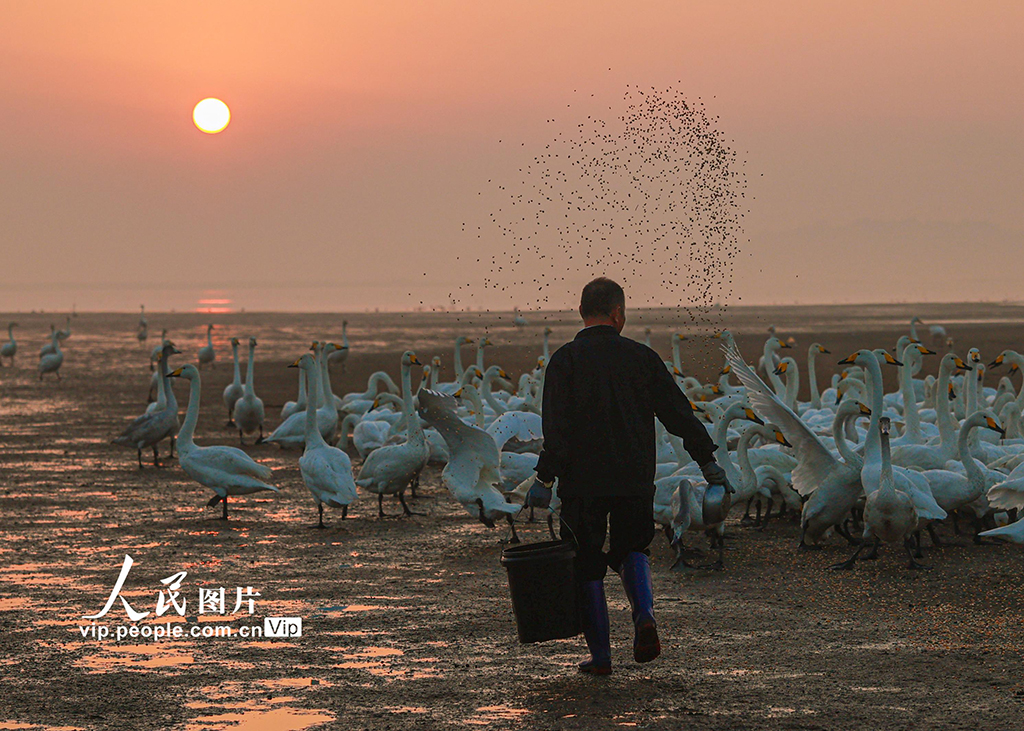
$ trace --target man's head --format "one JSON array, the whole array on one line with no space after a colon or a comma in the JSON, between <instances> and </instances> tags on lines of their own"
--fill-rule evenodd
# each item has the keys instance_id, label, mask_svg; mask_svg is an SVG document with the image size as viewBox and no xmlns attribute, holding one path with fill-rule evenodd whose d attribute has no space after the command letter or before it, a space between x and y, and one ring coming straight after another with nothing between
<instances>
[{"instance_id":1,"label":"man's head","mask_svg":"<svg viewBox=\"0 0 1024 731\"><path fill-rule=\"evenodd\" d=\"M625 324L625 296L622 287L612 280L605 277L599 277L588 283L583 289L579 311L586 326L599 325L612 325L620 334Z\"/></svg>"}]
</instances>

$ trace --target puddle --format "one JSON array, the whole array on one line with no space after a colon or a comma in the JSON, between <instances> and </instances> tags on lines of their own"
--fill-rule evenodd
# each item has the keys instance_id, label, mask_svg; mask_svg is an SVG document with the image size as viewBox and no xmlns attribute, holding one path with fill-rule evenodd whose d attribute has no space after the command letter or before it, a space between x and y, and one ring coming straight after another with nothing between
<instances>
[{"instance_id":1,"label":"puddle","mask_svg":"<svg viewBox=\"0 0 1024 731\"><path fill-rule=\"evenodd\" d=\"M278 708L266 711L252 711L240 713L228 713L203 717L194 720L186 726L186 731L209 731L216 729L230 728L234 731L302 731L334 721L335 717L322 711L313 711L288 708Z\"/></svg>"},{"instance_id":2,"label":"puddle","mask_svg":"<svg viewBox=\"0 0 1024 731\"><path fill-rule=\"evenodd\" d=\"M486 706L477 708L475 715L464 720L464 723L468 725L488 725L505 721L515 721L521 719L529 713L528 709L516 708L504 705L496 705L494 706Z\"/></svg>"},{"instance_id":3,"label":"puddle","mask_svg":"<svg viewBox=\"0 0 1024 731\"><path fill-rule=\"evenodd\" d=\"M196 661L191 653L180 651L184 646L179 643L165 644L150 643L133 645L104 645L98 648L96 652L75 662L76 666L85 668L92 672L107 672L113 669L136 669L142 671L157 668L175 667L192 664ZM68 643L63 646L69 650L96 646L88 643Z\"/></svg>"}]
</instances>

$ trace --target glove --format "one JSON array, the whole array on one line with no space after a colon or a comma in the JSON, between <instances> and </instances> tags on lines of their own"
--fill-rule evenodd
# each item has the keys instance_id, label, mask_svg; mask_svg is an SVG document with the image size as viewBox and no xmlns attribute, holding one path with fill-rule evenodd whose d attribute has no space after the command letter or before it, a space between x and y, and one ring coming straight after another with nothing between
<instances>
[{"instance_id":1,"label":"glove","mask_svg":"<svg viewBox=\"0 0 1024 731\"><path fill-rule=\"evenodd\" d=\"M550 485L546 485L537 477L526 495L525 502L525 507L548 509L552 498L552 490Z\"/></svg>"},{"instance_id":2,"label":"glove","mask_svg":"<svg viewBox=\"0 0 1024 731\"><path fill-rule=\"evenodd\" d=\"M729 483L725 471L717 462L713 461L701 467L702 473L709 485L723 485L729 493L736 492Z\"/></svg>"}]
</instances>

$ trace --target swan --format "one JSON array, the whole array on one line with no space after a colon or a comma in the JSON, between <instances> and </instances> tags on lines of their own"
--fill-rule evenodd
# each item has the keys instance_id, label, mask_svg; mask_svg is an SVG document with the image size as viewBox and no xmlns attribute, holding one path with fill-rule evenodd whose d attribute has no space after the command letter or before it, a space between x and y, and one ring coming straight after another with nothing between
<instances>
[{"instance_id":1,"label":"swan","mask_svg":"<svg viewBox=\"0 0 1024 731\"><path fill-rule=\"evenodd\" d=\"M810 397L809 409L814 410L822 410L822 403L819 391L816 372L816 359L818 355L832 354L831 352L819 343L815 342L809 346L807 360L808 377L810 389Z\"/></svg>"},{"instance_id":2,"label":"swan","mask_svg":"<svg viewBox=\"0 0 1024 731\"><path fill-rule=\"evenodd\" d=\"M51 339L53 347L53 351L41 357L38 366L39 380L42 381L44 374L51 373L56 375L58 382L61 381L60 371L64 358L59 342L54 332Z\"/></svg>"},{"instance_id":3,"label":"swan","mask_svg":"<svg viewBox=\"0 0 1024 731\"><path fill-rule=\"evenodd\" d=\"M352 432L352 441L360 457L365 459L368 454L384 445L391 435L393 426L399 421L404 419L404 411L392 412L382 412L376 411L381 404L388 403L395 405L401 409L405 406L402 398L390 393L382 393L375 400L372 409L358 421Z\"/></svg>"},{"instance_id":4,"label":"swan","mask_svg":"<svg viewBox=\"0 0 1024 731\"><path fill-rule=\"evenodd\" d=\"M263 439L263 426L265 415L263 402L256 394L254 388L254 355L257 342L256 337L250 337L248 345L248 357L246 381L244 385L243 394L235 403L233 411L239 432L240 443L244 444L244 436L258 431L259 435L256 442L258 445Z\"/></svg>"},{"instance_id":5,"label":"swan","mask_svg":"<svg viewBox=\"0 0 1024 731\"><path fill-rule=\"evenodd\" d=\"M485 372L484 361L484 348L494 345L486 335L477 341L476 356L476 366L481 372Z\"/></svg>"},{"instance_id":6,"label":"swan","mask_svg":"<svg viewBox=\"0 0 1024 731\"><path fill-rule=\"evenodd\" d=\"M13 328L20 326L15 322L10 322L8 326L8 342L4 343L0 348L0 368L3 364L1 359L5 357L10 359L10 364L13 368L15 355L16 356L18 346L13 333Z\"/></svg>"},{"instance_id":7,"label":"swan","mask_svg":"<svg viewBox=\"0 0 1024 731\"><path fill-rule=\"evenodd\" d=\"M160 341L158 345L154 346L150 354L150 370L154 370L155 364L158 362L162 352L163 345L167 340L168 331L165 327L162 331Z\"/></svg>"},{"instance_id":8,"label":"swan","mask_svg":"<svg viewBox=\"0 0 1024 731\"><path fill-rule=\"evenodd\" d=\"M343 374L345 371L345 364L348 358L350 345L347 335L347 329L348 321L343 319L342 328L342 341L338 349L329 356L329 363L337 363L341 364Z\"/></svg>"},{"instance_id":9,"label":"swan","mask_svg":"<svg viewBox=\"0 0 1024 731\"><path fill-rule=\"evenodd\" d=\"M684 334L677 332L672 335L671 341L672 363L676 371L681 375L683 371L681 363L680 344L687 338Z\"/></svg>"},{"instance_id":10,"label":"swan","mask_svg":"<svg viewBox=\"0 0 1024 731\"><path fill-rule=\"evenodd\" d=\"M144 305L140 305L140 316L137 329L137 339L141 346L148 338L148 324L145 315Z\"/></svg>"},{"instance_id":11,"label":"swan","mask_svg":"<svg viewBox=\"0 0 1024 731\"><path fill-rule=\"evenodd\" d=\"M194 435L198 420L201 394L201 376L196 366L188 364L170 373L169 377L182 377L190 382L190 393L186 416L178 437L179 463L185 472L198 483L214 490L215 496L207 504L211 507L223 501L222 519L228 520L228 497L232 495L243 495L268 490L278 493L278 488L266 482L272 475L271 469L254 461L250 456L238 448L226 446L201 447L195 444Z\"/></svg>"},{"instance_id":12,"label":"swan","mask_svg":"<svg viewBox=\"0 0 1024 731\"><path fill-rule=\"evenodd\" d=\"M780 360L778 366L774 369L773 373L781 379L783 375L786 377L785 383L783 400L790 409L796 411L798 407L797 402L797 398L799 390L799 370L795 359L788 355Z\"/></svg>"},{"instance_id":13,"label":"swan","mask_svg":"<svg viewBox=\"0 0 1024 731\"><path fill-rule=\"evenodd\" d=\"M56 352L56 343L59 342L59 336L54 324L51 323L50 328L50 341L46 343L41 347L39 355L40 358Z\"/></svg>"},{"instance_id":14,"label":"swan","mask_svg":"<svg viewBox=\"0 0 1024 731\"><path fill-rule=\"evenodd\" d=\"M546 326L543 331L543 337L542 356L546 362L550 356L550 351L549 338L553 331L552 327ZM647 328L648 338L650 330Z\"/></svg>"},{"instance_id":15,"label":"swan","mask_svg":"<svg viewBox=\"0 0 1024 731\"><path fill-rule=\"evenodd\" d=\"M310 349L316 353L316 359L320 368L320 378L314 391L306 397L315 404L322 404L317 409L318 426L326 441L331 441L337 429L339 415L334 403L324 352L332 352L335 347L333 343L322 344L314 341ZM283 448L298 448L304 444L305 412L298 412L292 414L275 429L264 441L277 444ZM310 383L308 388L313 389L315 384Z\"/></svg>"},{"instance_id":16,"label":"swan","mask_svg":"<svg viewBox=\"0 0 1024 731\"><path fill-rule=\"evenodd\" d=\"M527 319L521 314L518 307L515 307L513 314L513 325L518 328L522 328L529 324Z\"/></svg>"},{"instance_id":17,"label":"swan","mask_svg":"<svg viewBox=\"0 0 1024 731\"><path fill-rule=\"evenodd\" d=\"M163 347L158 367L161 376L160 387L160 398L156 403L158 407L136 418L112 443L135 448L137 452L139 469L143 469L141 454L144 448L153 447L153 463L155 467L161 467L158 450L158 443L167 437L173 440L179 429L178 406L174 392L168 381L168 370L167 361L171 355L181 353L171 342Z\"/></svg>"},{"instance_id":18,"label":"swan","mask_svg":"<svg viewBox=\"0 0 1024 731\"><path fill-rule=\"evenodd\" d=\"M453 396L427 390L421 393L419 411L423 419L439 431L448 447L450 458L442 473L442 483L473 517L489 527L494 527L494 520L504 517L511 522L511 517L519 512L521 508L508 502L501 492L500 454L494 440L481 429L465 424L455 415L455 400Z\"/></svg>"},{"instance_id":19,"label":"swan","mask_svg":"<svg viewBox=\"0 0 1024 731\"><path fill-rule=\"evenodd\" d=\"M233 382L224 388L223 395L223 400L227 408L228 416L227 427L235 427L235 422L233 416L236 402L244 395L244 389L241 382L239 356L239 346L240 342L237 337L233 337L231 341L233 356Z\"/></svg>"},{"instance_id":20,"label":"swan","mask_svg":"<svg viewBox=\"0 0 1024 731\"><path fill-rule=\"evenodd\" d=\"M64 329L58 330L56 334L58 339L62 342L68 339L71 335L71 317L69 314L66 318L66 324Z\"/></svg>"},{"instance_id":21,"label":"swan","mask_svg":"<svg viewBox=\"0 0 1024 731\"><path fill-rule=\"evenodd\" d=\"M972 432L979 427L984 427L1000 434L1006 434L992 411L986 409L976 411L964 421L960 428L958 438L958 449L965 474L944 469L938 470L926 470L921 473L927 480L937 503L948 513L967 506L980 498L993 484L971 456L968 444ZM934 530L929 523L929 532L934 542L937 543Z\"/></svg>"},{"instance_id":22,"label":"swan","mask_svg":"<svg viewBox=\"0 0 1024 731\"><path fill-rule=\"evenodd\" d=\"M777 395L782 397L785 391L785 387L778 375L774 372L779 363L779 359L778 354L779 350L791 348L789 344L782 341L776 336L772 335L764 343L762 356L759 363L759 367L764 369L768 376L769 381Z\"/></svg>"},{"instance_id":23,"label":"swan","mask_svg":"<svg viewBox=\"0 0 1024 731\"><path fill-rule=\"evenodd\" d=\"M382 385L391 393L400 394L399 388L385 371L376 371L369 377L366 391L348 393L340 399L339 411L348 414L363 414L371 408L374 400L379 393Z\"/></svg>"},{"instance_id":24,"label":"swan","mask_svg":"<svg viewBox=\"0 0 1024 731\"><path fill-rule=\"evenodd\" d=\"M889 438L890 422L889 417L879 417L877 432L870 427L862 478L867 494L864 510L864 526L862 543L848 560L832 567L839 569L850 569L870 539L873 543L873 556L881 542L891 543L902 542L909 556L909 569L927 568L915 560L912 535L916 532L918 524L918 514L911 496L896 487L891 461ZM872 421L878 418L873 414Z\"/></svg>"},{"instance_id":25,"label":"swan","mask_svg":"<svg viewBox=\"0 0 1024 731\"><path fill-rule=\"evenodd\" d=\"M292 415L296 413L305 411L307 403L307 396L306 377L303 371L298 369L299 377L298 395L296 401L289 401L285 403L281 411L280 417L282 421L286 420Z\"/></svg>"},{"instance_id":26,"label":"swan","mask_svg":"<svg viewBox=\"0 0 1024 731\"><path fill-rule=\"evenodd\" d=\"M792 471L792 485L800 495L810 496L803 508L799 548L805 550L815 547L828 529L839 524L856 504L862 491L861 482L862 459L853 453L844 455L844 461L838 460L800 418L786 406L743 360L736 345L723 348L733 371L747 390L747 397L755 410L766 420L777 425L794 448L798 463ZM857 418L868 410L861 403L847 399L837 409L834 429L838 447L842 442L842 423L847 419Z\"/></svg>"},{"instance_id":27,"label":"swan","mask_svg":"<svg viewBox=\"0 0 1024 731\"><path fill-rule=\"evenodd\" d=\"M201 347L198 351L198 363L200 368L205 364L209 364L211 368L215 368L215 352L212 340L212 332L214 328L214 324L209 324L207 328L207 345Z\"/></svg>"},{"instance_id":28,"label":"swan","mask_svg":"<svg viewBox=\"0 0 1024 731\"><path fill-rule=\"evenodd\" d=\"M309 401L305 413L305 451L298 461L304 483L309 490L318 509L318 528L324 529L323 514L324 504L342 509L342 520L347 517L348 506L358 497L350 459L346 453L324 441L317 424L317 413L313 403ZM318 378L316 360L307 352L290 366L300 368L310 382Z\"/></svg>"},{"instance_id":29,"label":"swan","mask_svg":"<svg viewBox=\"0 0 1024 731\"><path fill-rule=\"evenodd\" d=\"M894 465L919 469L942 469L947 461L957 458L955 433L957 426L949 407L949 400L941 395L947 393L951 387L950 380L953 370L957 368L971 370L970 366L953 353L946 353L940 361L939 374L936 388L939 395L936 400L936 422L939 432L939 444L904 444L891 449L891 457Z\"/></svg>"},{"instance_id":30,"label":"swan","mask_svg":"<svg viewBox=\"0 0 1024 731\"><path fill-rule=\"evenodd\" d=\"M419 419L414 417L411 377L411 366L421 364L413 351L405 351L401 361L401 374L404 413L408 427L408 439L400 444L389 444L371 452L362 465L356 481L358 486L378 495L378 516L384 518L383 497L387 494L397 494L405 516L413 514L406 503L404 494L406 489L424 467L429 459L429 451Z\"/></svg>"}]
</instances>

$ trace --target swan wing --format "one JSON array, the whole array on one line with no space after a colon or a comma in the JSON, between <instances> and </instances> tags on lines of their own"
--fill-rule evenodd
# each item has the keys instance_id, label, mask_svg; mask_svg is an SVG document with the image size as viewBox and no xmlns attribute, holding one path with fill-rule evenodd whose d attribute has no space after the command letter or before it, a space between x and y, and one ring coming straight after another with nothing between
<instances>
[{"instance_id":1,"label":"swan wing","mask_svg":"<svg viewBox=\"0 0 1024 731\"><path fill-rule=\"evenodd\" d=\"M774 393L744 361L735 345L724 347L725 354L733 373L737 376L747 391L747 397L753 409L758 412L766 422L777 424L796 452L797 464L792 470L792 486L800 495L809 495L823 482L839 463L822 442L792 410L778 399Z\"/></svg>"},{"instance_id":2,"label":"swan wing","mask_svg":"<svg viewBox=\"0 0 1024 731\"><path fill-rule=\"evenodd\" d=\"M988 490L987 495L991 507L1006 510L1024 508L1024 478L1016 478L997 483Z\"/></svg>"},{"instance_id":3,"label":"swan wing","mask_svg":"<svg viewBox=\"0 0 1024 731\"><path fill-rule=\"evenodd\" d=\"M194 459L206 465L227 473L247 476L263 480L269 479L272 475L272 470L268 467L258 463L246 453L238 448L226 446L200 447Z\"/></svg>"}]
</instances>

